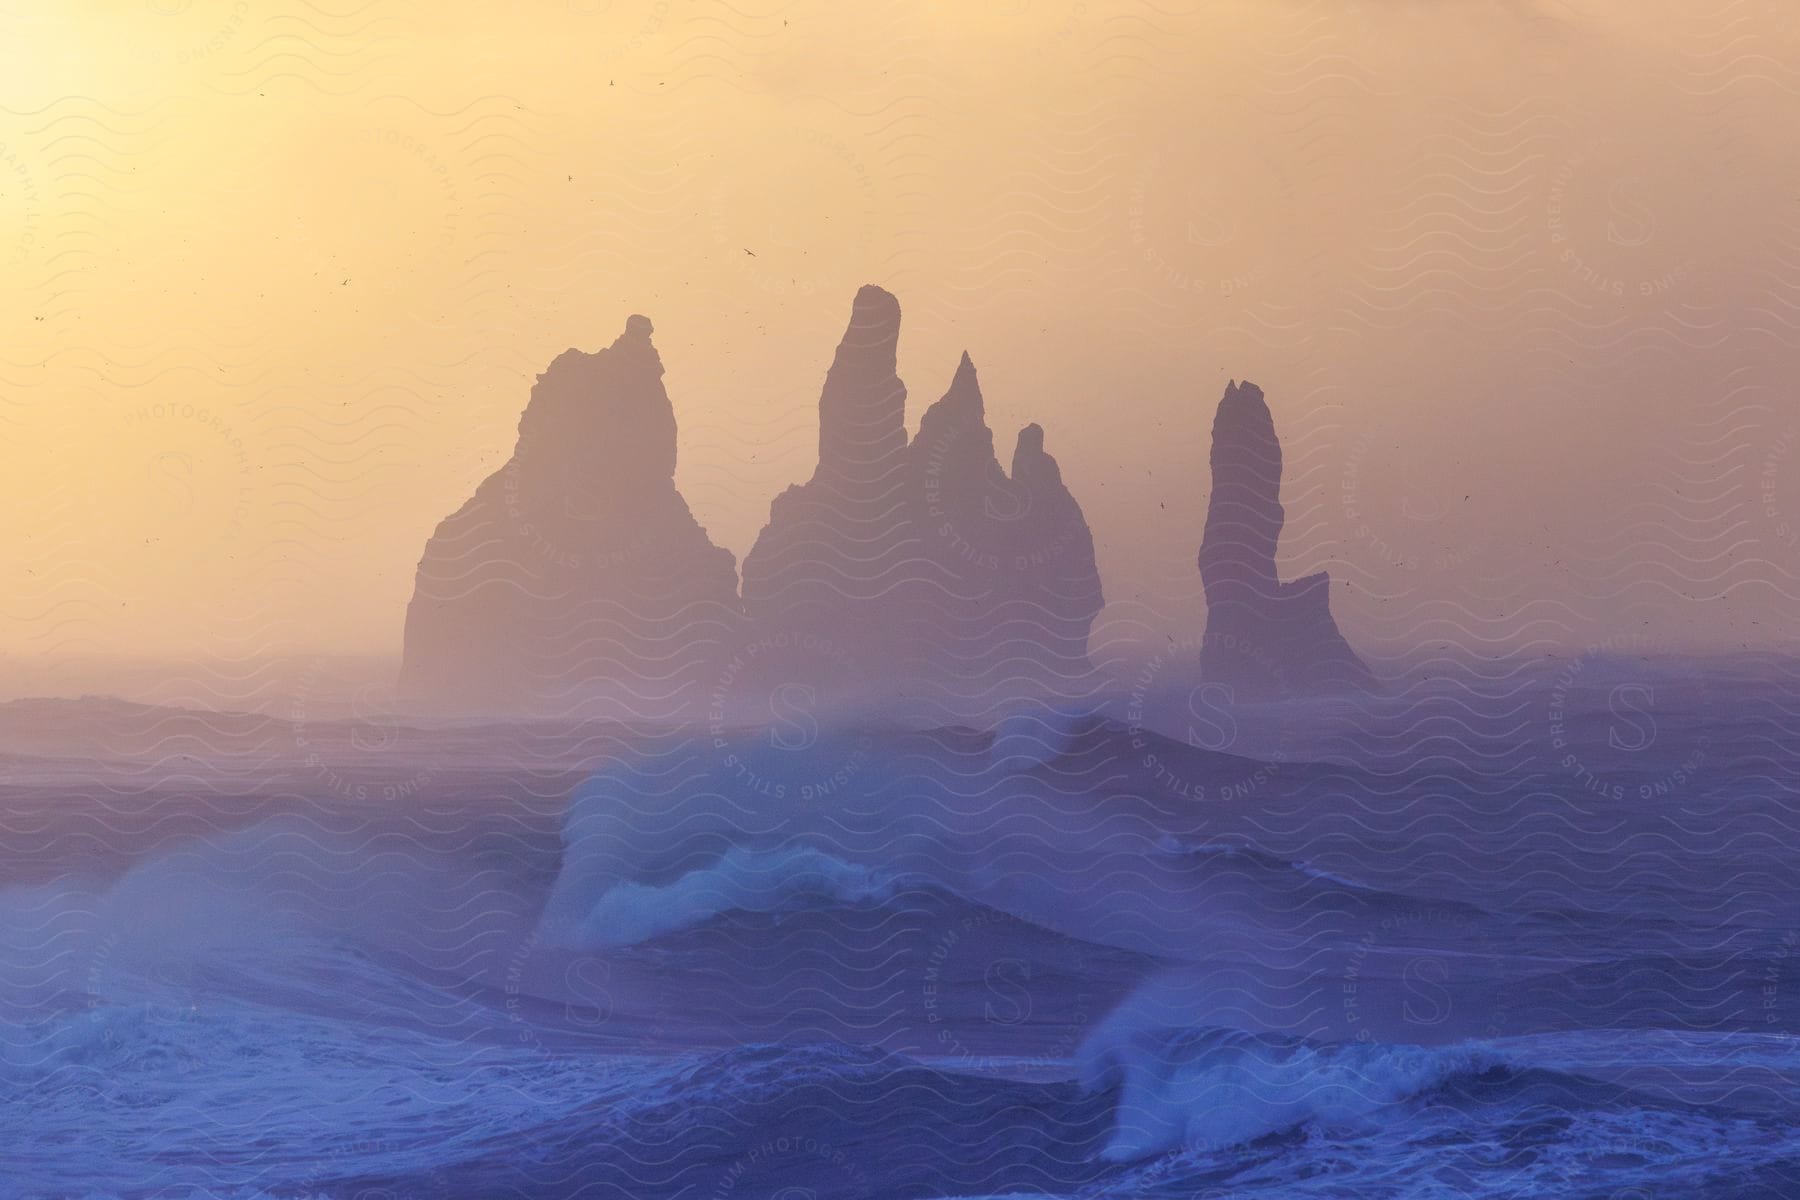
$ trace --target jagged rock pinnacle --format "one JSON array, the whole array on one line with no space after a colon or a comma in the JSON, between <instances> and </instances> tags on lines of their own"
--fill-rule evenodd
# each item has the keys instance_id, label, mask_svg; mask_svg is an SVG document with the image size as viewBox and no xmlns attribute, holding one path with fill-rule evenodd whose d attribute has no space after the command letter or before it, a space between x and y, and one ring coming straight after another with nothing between
<instances>
[{"instance_id":1,"label":"jagged rock pinnacle","mask_svg":"<svg viewBox=\"0 0 1800 1200\"><path fill-rule=\"evenodd\" d=\"M916 437L907 439L904 420L905 387L895 373L900 311L897 300L878 287L860 289L821 392L819 464L811 480L782 494L744 565L744 608L753 625L794 625L841 647L894 688L952 706L956 695L990 705L1022 684L1071 690L1092 673L1086 657L1086 637L1102 602L1091 537L1079 507L1063 487L1036 425L1022 432L1012 479L998 465L973 357L962 353L944 394L922 414Z\"/></svg>"},{"instance_id":2,"label":"jagged rock pinnacle","mask_svg":"<svg viewBox=\"0 0 1800 1200\"><path fill-rule=\"evenodd\" d=\"M648 317L633 314L611 346L598 352L564 351L538 377L520 421L514 454L429 538L407 612L400 686L408 706L422 711L565 713L601 689L611 689L625 715L672 714L670 697L685 670L707 675L694 659L701 639L690 631L730 619L738 607L733 555L712 544L675 487L676 427Z\"/></svg>"},{"instance_id":3,"label":"jagged rock pinnacle","mask_svg":"<svg viewBox=\"0 0 1800 1200\"><path fill-rule=\"evenodd\" d=\"M1281 446L1262 390L1252 382L1229 382L1215 415L1211 453L1212 489L1198 561L1209 610L1201 666L1203 675L1253 693L1290 693L1369 686L1373 678L1339 632L1329 610L1329 581L1323 572L1284 584L1279 578L1275 559L1286 514L1279 497L1283 463Z\"/></svg>"}]
</instances>

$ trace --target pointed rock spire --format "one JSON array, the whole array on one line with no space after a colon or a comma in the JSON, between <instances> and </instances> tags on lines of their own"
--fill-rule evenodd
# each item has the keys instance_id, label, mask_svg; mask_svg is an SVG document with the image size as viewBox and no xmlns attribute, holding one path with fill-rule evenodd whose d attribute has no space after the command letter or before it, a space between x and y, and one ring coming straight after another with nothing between
<instances>
[{"instance_id":1,"label":"pointed rock spire","mask_svg":"<svg viewBox=\"0 0 1800 1200\"><path fill-rule=\"evenodd\" d=\"M820 424L818 478L852 488L879 486L888 467L905 446L905 386L898 377L896 361L901 309L895 296L871 284L857 291L851 316L826 377L819 404Z\"/></svg>"},{"instance_id":2,"label":"pointed rock spire","mask_svg":"<svg viewBox=\"0 0 1800 1200\"><path fill-rule=\"evenodd\" d=\"M866 286L858 294L820 397L821 459L812 480L777 497L768 524L743 564L745 613L760 627L799 626L846 648L888 687L937 705L940 715L1004 701L1026 686L1068 692L1090 685L1085 639L1102 601L1089 530L1034 425L1021 434L1011 479L997 461L976 367L965 351L942 396L923 413L915 438L904 436L904 386L895 374L899 309L889 292Z\"/></svg>"},{"instance_id":3,"label":"pointed rock spire","mask_svg":"<svg viewBox=\"0 0 1800 1200\"><path fill-rule=\"evenodd\" d=\"M1241 384L1230 382L1214 416L1210 461L1213 487L1198 559L1209 606L1231 600L1251 601L1272 594L1277 585L1275 559L1285 515L1279 496L1283 459L1279 439L1261 389L1249 382Z\"/></svg>"},{"instance_id":4,"label":"pointed rock spire","mask_svg":"<svg viewBox=\"0 0 1800 1200\"><path fill-rule=\"evenodd\" d=\"M614 712L642 716L672 713L698 664L702 624L715 632L737 612L734 556L711 543L675 487L676 425L649 319L634 314L609 348L593 353L568 349L538 376L523 414L513 455L457 512L442 522L425 547L407 613L400 685L404 701L415 710L496 713L572 713L604 691Z\"/></svg>"},{"instance_id":5,"label":"pointed rock spire","mask_svg":"<svg viewBox=\"0 0 1800 1200\"><path fill-rule=\"evenodd\" d=\"M1211 453L1212 489L1198 561L1207 604L1207 622L1200 667L1204 678L1231 684L1246 695L1285 695L1373 686L1373 677L1342 636L1329 612L1329 579L1323 571L1286 584L1279 580L1275 557L1286 515L1279 498L1283 452L1262 390L1252 383L1232 380L1215 413Z\"/></svg>"},{"instance_id":6,"label":"pointed rock spire","mask_svg":"<svg viewBox=\"0 0 1800 1200\"><path fill-rule=\"evenodd\" d=\"M861 287L825 378L819 401L819 462L808 483L790 487L773 502L769 521L744 559L742 593L747 615L764 624L806 622L834 630L841 641L869 645L896 636L883 612L890 604L889 592L919 551L903 505L907 440L904 417L905 387L895 372L900 313L897 299L882 288Z\"/></svg>"}]
</instances>

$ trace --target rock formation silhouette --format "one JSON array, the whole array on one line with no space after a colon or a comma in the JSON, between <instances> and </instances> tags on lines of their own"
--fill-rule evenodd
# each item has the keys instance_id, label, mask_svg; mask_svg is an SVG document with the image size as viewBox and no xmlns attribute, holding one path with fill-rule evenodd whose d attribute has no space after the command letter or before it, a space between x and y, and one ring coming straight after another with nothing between
<instances>
[{"instance_id":1,"label":"rock formation silhouette","mask_svg":"<svg viewBox=\"0 0 1800 1200\"><path fill-rule=\"evenodd\" d=\"M904 422L905 387L895 372L901 310L896 299L882 288L861 288L820 395L820 461L810 481L789 488L773 503L769 522L744 562L743 602L753 630L803 630L845 652L868 683L905 694L944 715L984 710L1025 692L1082 693L1091 686L1086 649L1088 633L1103 602L1089 530L1035 424L1020 433L1010 477L998 464L973 364L965 353L946 392L923 416L918 435L908 443Z\"/></svg>"},{"instance_id":2,"label":"rock formation silhouette","mask_svg":"<svg viewBox=\"0 0 1800 1200\"><path fill-rule=\"evenodd\" d=\"M906 436L904 387L895 370L901 309L892 294L873 286L860 289L820 394L819 462L810 480L782 492L743 567L741 599L731 554L713 545L673 485L677 431L647 319L635 315L609 350L561 354L533 387L512 458L434 533L425 548L406 622L400 698L409 711L702 719L715 726L784 720L794 741L804 740L814 707L865 700L890 712L960 718L994 711L1025 695L1086 696L1097 686L1086 652L1089 630L1103 603L1090 531L1036 425L1020 431L1008 474L998 462L973 362L964 354L943 397L926 410L916 439Z\"/></svg>"},{"instance_id":3,"label":"rock formation silhouette","mask_svg":"<svg viewBox=\"0 0 1800 1200\"><path fill-rule=\"evenodd\" d=\"M424 549L406 619L400 685L402 704L414 711L675 717L716 674L716 657L738 620L734 557L711 542L674 485L676 423L648 318L633 315L611 347L593 354L568 349L537 380L519 424L517 447L507 463L481 483L472 498L440 524Z\"/></svg>"},{"instance_id":4,"label":"rock formation silhouette","mask_svg":"<svg viewBox=\"0 0 1800 1200\"><path fill-rule=\"evenodd\" d=\"M743 562L742 598L746 614L759 634L780 629L806 630L855 660L851 670L871 682L905 660L907 636L902 624L907 604L919 601L923 548L909 517L906 472L905 387L895 372L900 313L897 299L878 287L864 287L856 295L849 322L826 376L819 402L819 455L815 471L807 483L790 486L773 500L769 520Z\"/></svg>"},{"instance_id":5,"label":"rock formation silhouette","mask_svg":"<svg viewBox=\"0 0 1800 1200\"><path fill-rule=\"evenodd\" d=\"M1373 686L1374 678L1338 630L1329 610L1329 578L1323 571L1284 584L1278 577L1275 558L1285 513L1279 497L1283 453L1263 392L1252 383L1230 382L1214 417L1211 452L1212 490L1198 561L1208 608L1200 665L1202 678L1230 684L1240 694L1252 697L1364 689Z\"/></svg>"},{"instance_id":6,"label":"rock formation silhouette","mask_svg":"<svg viewBox=\"0 0 1800 1200\"><path fill-rule=\"evenodd\" d=\"M928 677L958 679L982 670L993 680L1008 678L1029 690L1067 695L1081 691L1088 670L1087 643L1091 627L1104 603L1091 534L1078 503L1064 486L1056 460L1045 452L1043 428L1033 423L1020 431L1014 447L1010 475L1001 468L985 418L975 367L965 352L945 395L926 411L909 450L908 478L911 517L940 588L934 599L931 624L914 643L925 657L922 669Z\"/></svg>"}]
</instances>

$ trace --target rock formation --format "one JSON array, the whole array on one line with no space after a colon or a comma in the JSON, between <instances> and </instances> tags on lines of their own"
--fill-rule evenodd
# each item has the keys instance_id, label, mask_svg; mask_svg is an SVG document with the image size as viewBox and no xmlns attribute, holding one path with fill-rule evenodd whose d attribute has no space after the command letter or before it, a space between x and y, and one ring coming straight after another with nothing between
<instances>
[{"instance_id":1,"label":"rock formation","mask_svg":"<svg viewBox=\"0 0 1800 1200\"><path fill-rule=\"evenodd\" d=\"M878 287L861 288L820 397L820 463L811 479L784 492L772 505L770 521L744 562L743 601L753 629L805 630L849 655L869 685L904 693L939 711L970 713L1003 703L1023 691L1080 692L1091 686L1085 643L1102 601L1090 532L1035 424L1020 433L1010 477L998 464L973 364L965 354L944 396L929 408L910 444L904 426L905 389L895 370L900 314L896 298Z\"/></svg>"},{"instance_id":2,"label":"rock formation","mask_svg":"<svg viewBox=\"0 0 1800 1200\"><path fill-rule=\"evenodd\" d=\"M869 286L860 290L820 394L819 459L812 477L775 498L768 523L744 561L741 601L731 555L711 543L674 486L675 426L648 320L634 316L614 346L595 354L567 351L540 376L524 413L514 454L428 541L407 615L400 695L409 711L586 715L703 720L714 726L785 720L784 739L803 743L815 708L855 700L942 717L986 713L1026 694L1085 695L1095 686L1085 642L1103 601L1088 528L1035 424L1020 432L1008 474L997 460L973 363L964 355L944 396L925 412L917 438L906 436L904 385L895 373L900 311L892 294Z\"/></svg>"},{"instance_id":3,"label":"rock formation","mask_svg":"<svg viewBox=\"0 0 1800 1200\"><path fill-rule=\"evenodd\" d=\"M772 504L770 520L743 561L742 602L755 630L803 629L855 660L852 670L869 680L891 671L905 656L906 639L900 616L918 597L923 550L907 513L905 387L895 372L900 310L894 297L880 288L863 287L855 297L851 318L826 376L820 399L819 459L810 481L787 488Z\"/></svg>"},{"instance_id":4,"label":"rock formation","mask_svg":"<svg viewBox=\"0 0 1800 1200\"><path fill-rule=\"evenodd\" d=\"M1367 688L1374 683L1371 674L1340 633L1329 611L1329 578L1323 571L1284 584L1278 579L1275 557L1285 515L1279 496L1283 452L1261 390L1253 384L1232 382L1223 395L1214 422L1211 454L1212 492L1198 560L1208 611L1200 664L1202 678L1231 684L1241 695L1265 697Z\"/></svg>"},{"instance_id":5,"label":"rock formation","mask_svg":"<svg viewBox=\"0 0 1800 1200\"><path fill-rule=\"evenodd\" d=\"M1090 532L1078 503L1063 485L1057 461L1045 452L1043 428L1032 423L1018 433L1009 476L997 459L973 363L965 353L944 396L927 410L909 450L908 479L911 516L939 589L933 600L930 629L921 629L916 644L924 653L927 677L957 678L980 673L992 683L1005 679L1066 695L1086 687L1088 635L1104 602Z\"/></svg>"},{"instance_id":6,"label":"rock formation","mask_svg":"<svg viewBox=\"0 0 1800 1200\"><path fill-rule=\"evenodd\" d=\"M426 546L407 613L400 685L403 704L414 711L673 717L692 704L692 692L716 675L716 655L738 620L734 556L712 543L673 484L677 427L647 318L633 315L612 347L595 353L566 350L538 377L519 425L518 443L509 461L480 485L471 499L438 527Z\"/></svg>"}]
</instances>

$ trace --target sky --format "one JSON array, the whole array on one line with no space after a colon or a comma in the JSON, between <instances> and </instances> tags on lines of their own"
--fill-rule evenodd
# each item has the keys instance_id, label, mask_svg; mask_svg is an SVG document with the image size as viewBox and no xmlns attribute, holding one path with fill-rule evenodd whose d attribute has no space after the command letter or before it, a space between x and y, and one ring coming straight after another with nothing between
<instances>
[{"instance_id":1,"label":"sky","mask_svg":"<svg viewBox=\"0 0 1800 1200\"><path fill-rule=\"evenodd\" d=\"M417 0L140 0L72 5L41 0L0 9L0 257L12 285L0 290L0 660L36 679L84 656L190 660L301 654L396 655L413 571L428 534L505 460L532 380L561 350L609 345L632 312L652 318L681 432L678 484L714 540L743 556L779 490L812 472L818 389L858 285L878 282L901 298L909 422L945 389L963 349L974 357L999 445L1036 420L1093 527L1108 597L1094 649L1107 662L1201 629L1205 613L1194 563L1207 499L1209 422L1228 379L1262 386L1286 446L1284 571L1330 570L1339 623L1377 665L1436 647L1541 654L1605 644L1641 651L1794 651L1800 640L1800 28L1782 0L1247 0L1239 3L575 0L506 6Z\"/></svg>"}]
</instances>

